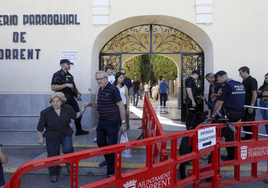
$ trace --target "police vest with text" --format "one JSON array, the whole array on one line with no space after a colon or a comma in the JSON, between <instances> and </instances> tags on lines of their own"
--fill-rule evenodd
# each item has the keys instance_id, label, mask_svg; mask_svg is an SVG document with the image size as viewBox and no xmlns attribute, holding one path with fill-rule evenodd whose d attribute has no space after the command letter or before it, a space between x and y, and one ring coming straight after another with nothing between
<instances>
[{"instance_id":1,"label":"police vest with text","mask_svg":"<svg viewBox=\"0 0 268 188\"><path fill-rule=\"evenodd\" d=\"M238 109L242 109L244 108L245 94L245 89L243 84L237 81L232 80L228 80L224 83L231 87L232 91L231 95L227 96L227 98L225 102L224 103L224 107L231 109L235 108Z\"/></svg>"}]
</instances>

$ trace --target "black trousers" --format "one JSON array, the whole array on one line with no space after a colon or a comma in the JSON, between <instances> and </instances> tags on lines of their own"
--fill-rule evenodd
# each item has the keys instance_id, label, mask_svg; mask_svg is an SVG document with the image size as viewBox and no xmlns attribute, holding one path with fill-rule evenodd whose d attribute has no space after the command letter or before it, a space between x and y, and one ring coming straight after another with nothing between
<instances>
[{"instance_id":1,"label":"black trousers","mask_svg":"<svg viewBox=\"0 0 268 188\"><path fill-rule=\"evenodd\" d=\"M67 99L66 104L68 104L72 106L75 112L79 112L80 110L77 102L75 98L73 98L75 97L68 94L65 94L65 96ZM82 130L81 120L82 118L82 114L79 118L75 119L75 121L76 131L78 132Z\"/></svg>"},{"instance_id":2,"label":"black trousers","mask_svg":"<svg viewBox=\"0 0 268 188\"><path fill-rule=\"evenodd\" d=\"M243 114L243 112L227 111L227 117L229 118L229 122L231 123L234 122L238 122L241 118L242 120ZM227 142L234 141L235 135L233 131L228 127L224 127L223 129L222 127L222 135L220 135L225 137L225 141ZM234 149L235 151L234 147L228 147L226 148L228 155L229 159L234 159ZM215 119L219 118L217 117L217 115ZM216 121L219 123L222 123L220 122Z\"/></svg>"},{"instance_id":3,"label":"black trousers","mask_svg":"<svg viewBox=\"0 0 268 188\"><path fill-rule=\"evenodd\" d=\"M119 120L115 121L111 121L103 120L99 119L98 125L97 128L97 141L98 147L100 147L117 144L119 128L119 124L120 122ZM116 154L112 153L104 156L107 163L107 175L111 175L114 174L115 164L115 155Z\"/></svg>"},{"instance_id":4,"label":"black trousers","mask_svg":"<svg viewBox=\"0 0 268 188\"><path fill-rule=\"evenodd\" d=\"M255 109L253 109L253 113L251 114L248 113L248 108L245 108L243 116L243 122L246 121L255 121L255 117L256 113ZM252 126L243 126L244 131L251 132L252 132ZM252 137L252 134L245 134L245 137L249 139L253 138Z\"/></svg>"}]
</instances>

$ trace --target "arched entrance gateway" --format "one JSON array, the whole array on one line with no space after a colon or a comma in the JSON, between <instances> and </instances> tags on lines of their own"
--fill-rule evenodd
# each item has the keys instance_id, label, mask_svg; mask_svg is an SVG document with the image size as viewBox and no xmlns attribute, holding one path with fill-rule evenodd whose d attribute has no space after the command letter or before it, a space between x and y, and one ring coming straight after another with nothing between
<instances>
[{"instance_id":1,"label":"arched entrance gateway","mask_svg":"<svg viewBox=\"0 0 268 188\"><path fill-rule=\"evenodd\" d=\"M104 70L105 64L112 63L117 71L128 58L144 54L154 54L163 55L169 57L174 60L177 65L178 69L178 106L179 108L181 103L181 121L185 121L185 117L186 109L183 102L185 95L184 81L191 73L195 69L200 71L203 76L204 69L204 54L202 49L191 37L180 31L174 28L168 26L156 24L146 24L132 27L125 30L116 35L106 43L100 52L99 59L99 66L100 70ZM203 77L200 81L203 82Z\"/></svg>"}]
</instances>

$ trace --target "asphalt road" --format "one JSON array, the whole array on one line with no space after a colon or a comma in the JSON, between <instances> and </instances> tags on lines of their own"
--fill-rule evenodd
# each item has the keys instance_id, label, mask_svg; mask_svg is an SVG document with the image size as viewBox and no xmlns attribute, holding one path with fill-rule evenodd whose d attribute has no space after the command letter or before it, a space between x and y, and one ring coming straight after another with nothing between
<instances>
[{"instance_id":1,"label":"asphalt road","mask_svg":"<svg viewBox=\"0 0 268 188\"><path fill-rule=\"evenodd\" d=\"M55 183L51 183L48 175L36 174L27 174L22 177L21 182L21 188L69 188L70 186L70 179L69 175L60 175L58 181ZM268 184L267 184L262 181L257 181L259 182L254 182L245 184L241 184L233 186L228 186L225 188L267 188ZM101 180L105 178L104 176L92 176L88 175L90 176L79 176L79 185L84 185ZM10 177L11 179L12 174L5 174L6 183L7 182L9 182ZM190 188L193 186L189 186L186 188Z\"/></svg>"}]
</instances>

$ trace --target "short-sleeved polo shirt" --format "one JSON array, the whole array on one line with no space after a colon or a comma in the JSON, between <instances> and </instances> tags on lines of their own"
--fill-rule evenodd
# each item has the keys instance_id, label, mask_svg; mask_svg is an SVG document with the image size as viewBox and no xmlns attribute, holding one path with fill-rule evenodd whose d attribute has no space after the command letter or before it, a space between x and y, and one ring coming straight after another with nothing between
<instances>
[{"instance_id":1,"label":"short-sleeved polo shirt","mask_svg":"<svg viewBox=\"0 0 268 188\"><path fill-rule=\"evenodd\" d=\"M117 105L118 102L122 101L120 94L120 93L117 87L113 85L108 82L108 83L104 89L102 91L101 87L98 91L98 101L97 99L98 107L97 109L99 113L99 118L102 120L112 121L117 120L120 118L119 108Z\"/></svg>"},{"instance_id":2,"label":"short-sleeved polo shirt","mask_svg":"<svg viewBox=\"0 0 268 188\"><path fill-rule=\"evenodd\" d=\"M162 81L159 86L160 88L160 93L167 93L167 91L168 85L166 81Z\"/></svg>"}]
</instances>

